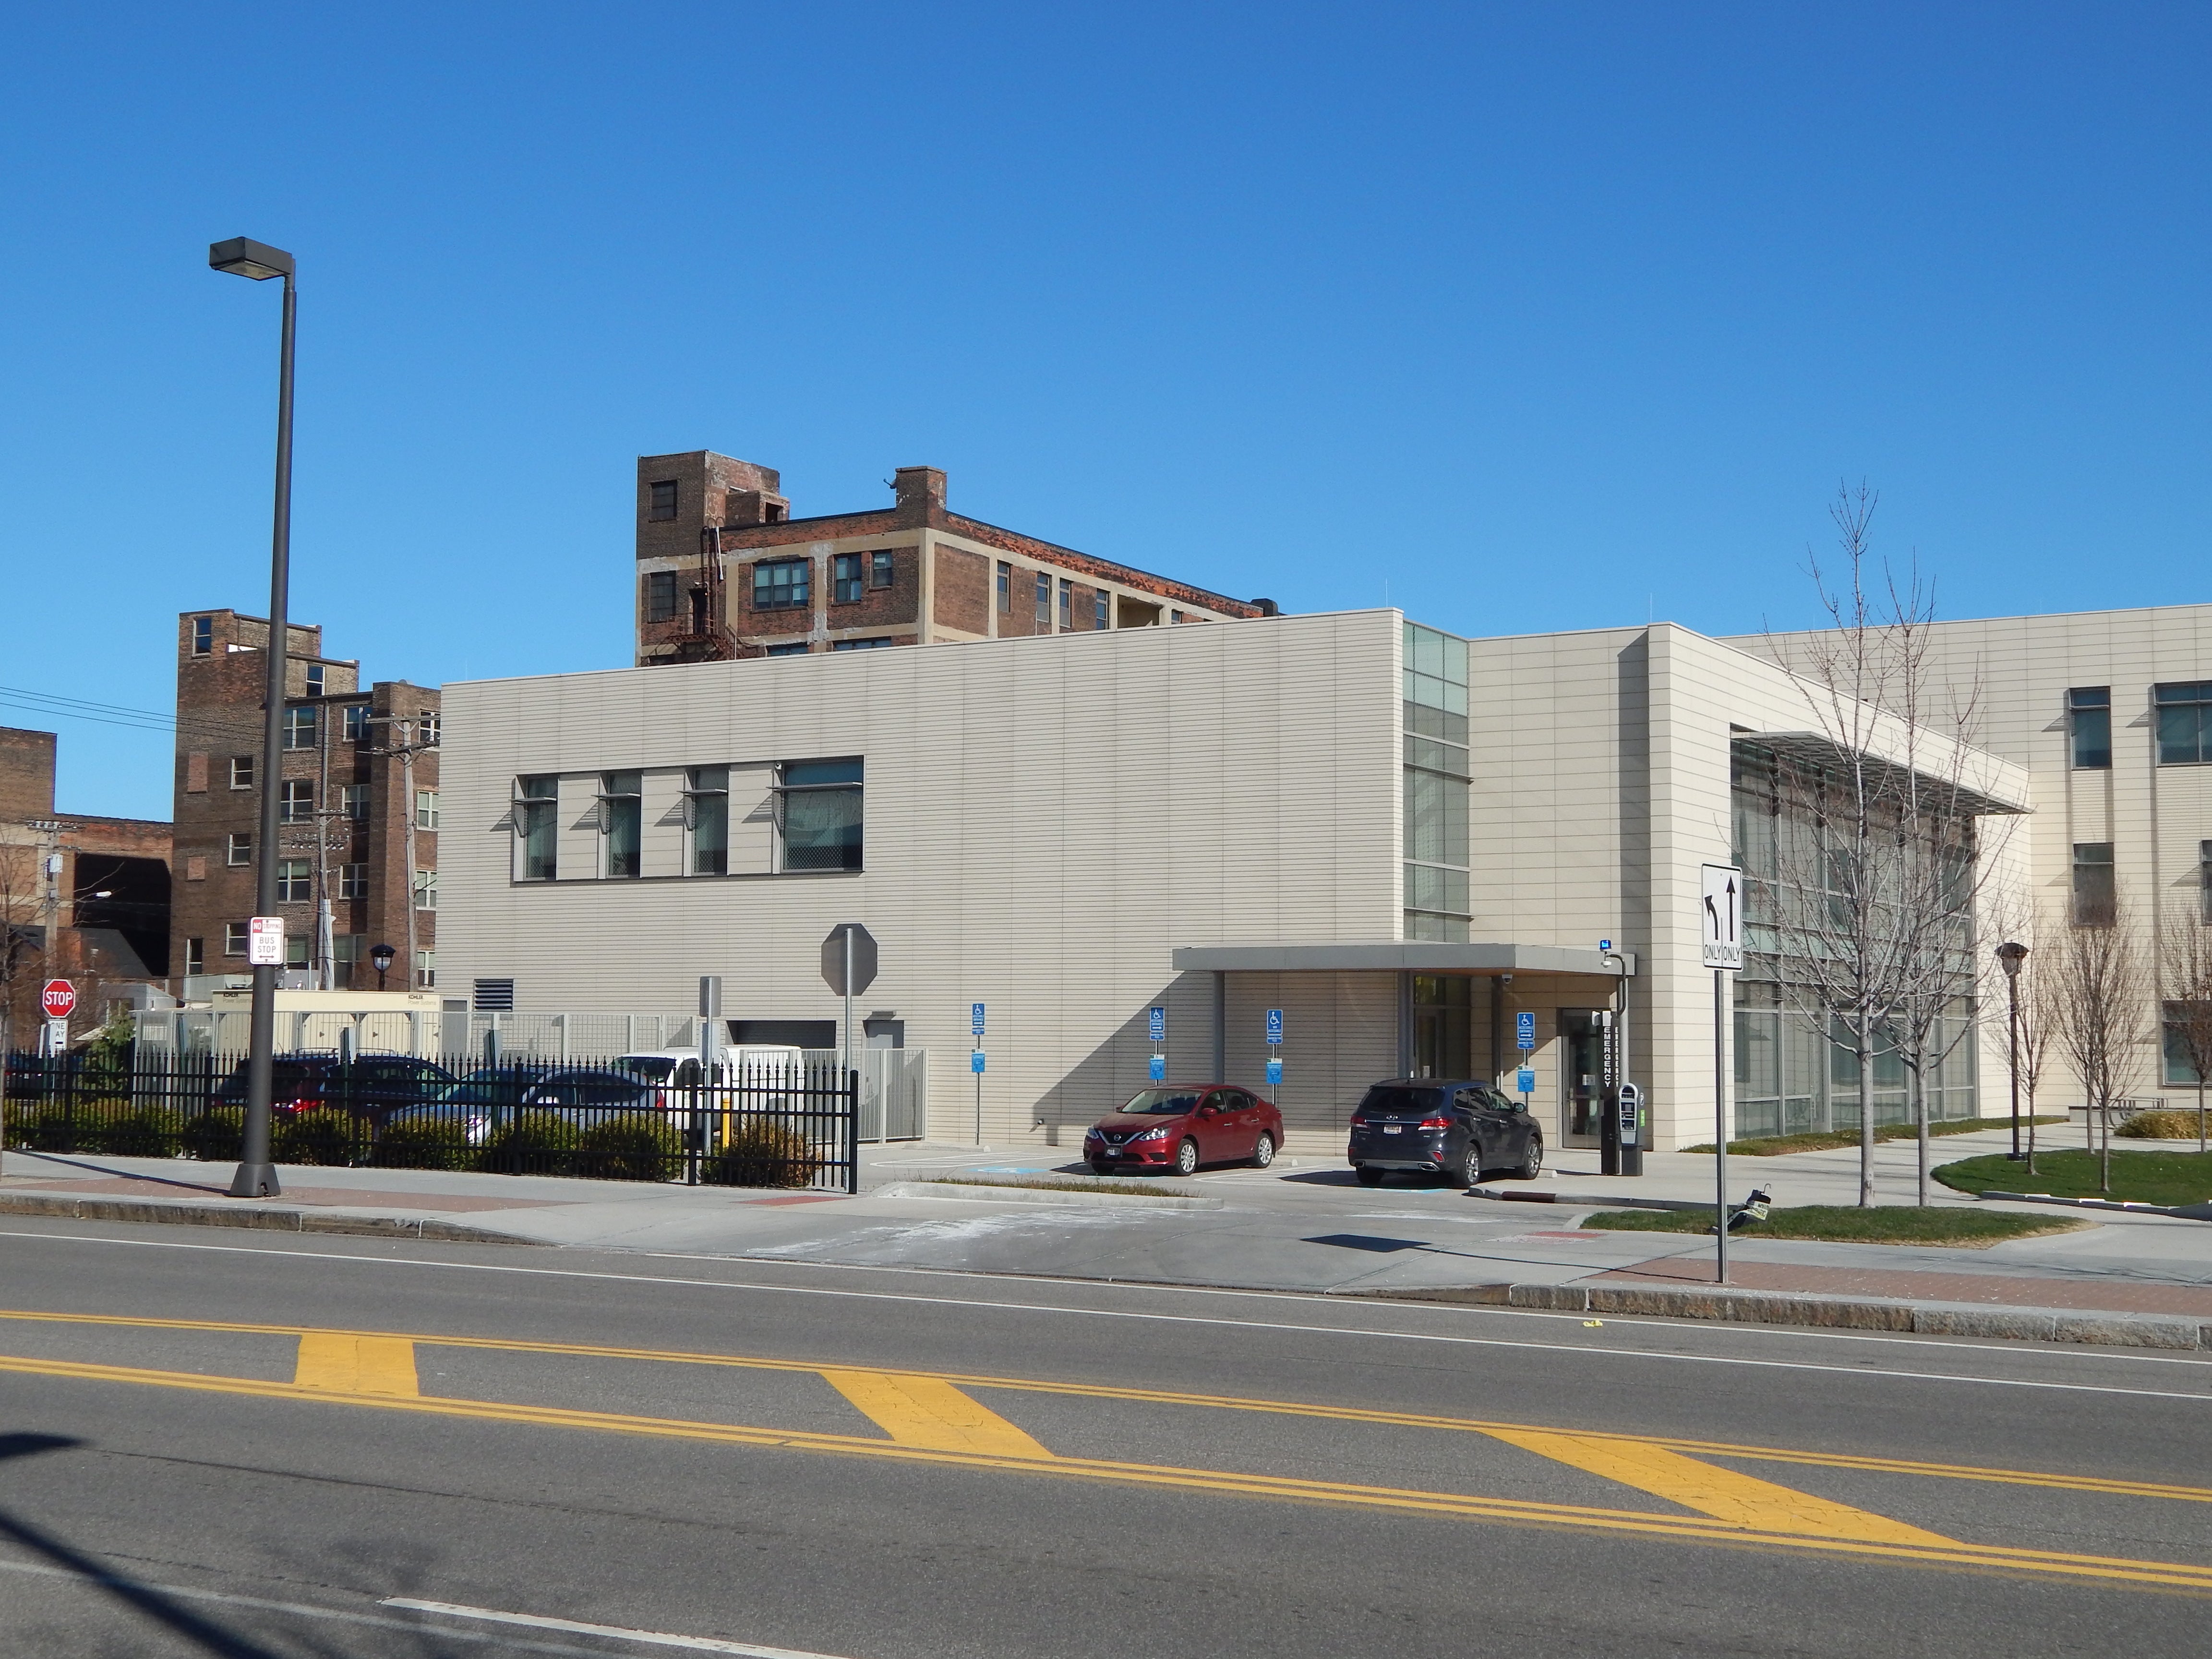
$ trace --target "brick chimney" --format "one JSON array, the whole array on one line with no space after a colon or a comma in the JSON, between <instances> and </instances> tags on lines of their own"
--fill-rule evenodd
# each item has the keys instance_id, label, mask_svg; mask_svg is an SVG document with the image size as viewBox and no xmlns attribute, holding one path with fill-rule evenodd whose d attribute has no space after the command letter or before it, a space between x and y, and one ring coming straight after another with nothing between
<instances>
[{"instance_id":1,"label":"brick chimney","mask_svg":"<svg viewBox=\"0 0 2212 1659\"><path fill-rule=\"evenodd\" d=\"M946 475L943 470L925 466L896 468L894 486L896 509L902 522L926 525L934 514L943 514L946 507Z\"/></svg>"}]
</instances>

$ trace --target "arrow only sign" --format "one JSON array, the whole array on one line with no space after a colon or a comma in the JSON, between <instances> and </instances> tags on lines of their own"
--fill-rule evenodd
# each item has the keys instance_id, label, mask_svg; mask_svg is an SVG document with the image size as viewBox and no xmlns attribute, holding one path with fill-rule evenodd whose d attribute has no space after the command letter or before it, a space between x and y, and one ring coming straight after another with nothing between
<instances>
[{"instance_id":1,"label":"arrow only sign","mask_svg":"<svg viewBox=\"0 0 2212 1659\"><path fill-rule=\"evenodd\" d=\"M1744 965L1742 933L1744 881L1741 870L1735 866L1707 865L1701 866L1701 890L1698 915L1702 962L1705 968L1725 970L1741 970Z\"/></svg>"}]
</instances>

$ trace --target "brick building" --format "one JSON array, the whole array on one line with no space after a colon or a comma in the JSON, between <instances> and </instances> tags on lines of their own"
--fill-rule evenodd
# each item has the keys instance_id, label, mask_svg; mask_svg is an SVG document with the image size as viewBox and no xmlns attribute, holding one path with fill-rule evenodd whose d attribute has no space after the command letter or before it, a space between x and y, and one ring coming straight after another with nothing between
<instances>
[{"instance_id":1,"label":"brick building","mask_svg":"<svg viewBox=\"0 0 2212 1659\"><path fill-rule=\"evenodd\" d=\"M80 1036L101 1023L108 1002L125 986L161 981L168 973L171 825L164 822L56 812L56 737L52 732L0 728L0 1008L6 1014L6 1038L21 1045L35 1028L38 988L49 976L71 979L81 997L71 1032Z\"/></svg>"},{"instance_id":2,"label":"brick building","mask_svg":"<svg viewBox=\"0 0 2212 1659\"><path fill-rule=\"evenodd\" d=\"M1271 600L1238 600L951 513L946 506L946 474L933 467L897 468L889 508L793 519L776 471L707 451L639 458L637 477L636 662L639 665L1139 628L1274 615Z\"/></svg>"},{"instance_id":3,"label":"brick building","mask_svg":"<svg viewBox=\"0 0 2212 1659\"><path fill-rule=\"evenodd\" d=\"M370 951L388 943L396 953L389 989L434 985L438 800L438 690L398 680L361 687L357 662L324 656L320 626L292 624L288 630L277 909L285 920L289 965L311 988L375 988ZM267 621L225 609L184 613L179 619L175 811L175 895L169 933L171 968L193 998L230 976L247 975L246 931L255 908ZM319 923L325 903L331 915L327 952Z\"/></svg>"}]
</instances>

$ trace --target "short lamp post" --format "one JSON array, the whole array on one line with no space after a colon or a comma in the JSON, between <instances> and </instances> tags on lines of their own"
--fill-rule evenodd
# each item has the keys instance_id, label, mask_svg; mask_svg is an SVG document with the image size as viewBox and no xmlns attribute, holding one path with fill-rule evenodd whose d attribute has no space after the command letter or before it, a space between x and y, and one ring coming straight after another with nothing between
<instances>
[{"instance_id":1,"label":"short lamp post","mask_svg":"<svg viewBox=\"0 0 2212 1659\"><path fill-rule=\"evenodd\" d=\"M2008 1066L2011 1086L2011 1149L2008 1156L2012 1162L2023 1158L2021 1143L2021 1107L2019 1067L2019 1014L2018 986L2020 974L2030 949L2019 942L2007 942L1997 948L1996 954L2006 976L2008 997Z\"/></svg>"},{"instance_id":2,"label":"short lamp post","mask_svg":"<svg viewBox=\"0 0 2212 1659\"><path fill-rule=\"evenodd\" d=\"M385 990L386 976L396 957L396 951L389 944L379 944L370 951L371 963L378 976L378 991Z\"/></svg>"},{"instance_id":3,"label":"short lamp post","mask_svg":"<svg viewBox=\"0 0 2212 1659\"><path fill-rule=\"evenodd\" d=\"M295 310L295 261L289 252L240 237L210 246L210 268L258 282L282 277L283 291L270 598L266 650L264 739L258 778L261 795L256 856L256 917L276 915L281 748L289 651L288 606ZM264 961L252 965L246 1109L241 1160L228 1191L234 1197L275 1197L281 1189L270 1153L276 964Z\"/></svg>"}]
</instances>

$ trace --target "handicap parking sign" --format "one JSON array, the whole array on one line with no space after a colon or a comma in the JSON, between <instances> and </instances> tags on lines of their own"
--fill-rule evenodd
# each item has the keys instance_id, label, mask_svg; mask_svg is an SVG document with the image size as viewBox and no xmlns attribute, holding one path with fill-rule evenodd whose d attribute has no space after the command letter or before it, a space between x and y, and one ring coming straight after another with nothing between
<instances>
[{"instance_id":1,"label":"handicap parking sign","mask_svg":"<svg viewBox=\"0 0 2212 1659\"><path fill-rule=\"evenodd\" d=\"M1266 1063L1266 1080L1269 1085L1279 1085L1283 1079L1283 1062L1279 1059L1272 1059Z\"/></svg>"},{"instance_id":2,"label":"handicap parking sign","mask_svg":"<svg viewBox=\"0 0 2212 1659\"><path fill-rule=\"evenodd\" d=\"M1156 1044L1164 1039L1165 1025L1165 1011L1164 1006L1155 1006L1149 1009L1148 1025L1150 1039Z\"/></svg>"},{"instance_id":3,"label":"handicap parking sign","mask_svg":"<svg viewBox=\"0 0 2212 1659\"><path fill-rule=\"evenodd\" d=\"M1532 1068L1522 1068L1516 1073L1516 1091L1525 1096L1533 1093L1535 1082L1535 1075Z\"/></svg>"},{"instance_id":4,"label":"handicap parking sign","mask_svg":"<svg viewBox=\"0 0 2212 1659\"><path fill-rule=\"evenodd\" d=\"M1266 1012L1266 1041L1271 1044L1279 1044L1284 1039L1284 1019L1282 1009L1270 1009Z\"/></svg>"},{"instance_id":5,"label":"handicap parking sign","mask_svg":"<svg viewBox=\"0 0 2212 1659\"><path fill-rule=\"evenodd\" d=\"M1165 1075L1164 1056L1155 1054L1150 1057L1149 1066L1150 1079L1156 1083L1164 1082Z\"/></svg>"},{"instance_id":6,"label":"handicap parking sign","mask_svg":"<svg viewBox=\"0 0 2212 1659\"><path fill-rule=\"evenodd\" d=\"M971 1050L971 1073L980 1075L986 1072L986 1055L982 1049Z\"/></svg>"},{"instance_id":7,"label":"handicap parking sign","mask_svg":"<svg viewBox=\"0 0 2212 1659\"><path fill-rule=\"evenodd\" d=\"M1520 1012L1516 1014L1516 1043L1518 1048L1525 1051L1533 1049L1535 1045L1535 1017L1533 1012Z\"/></svg>"}]
</instances>

